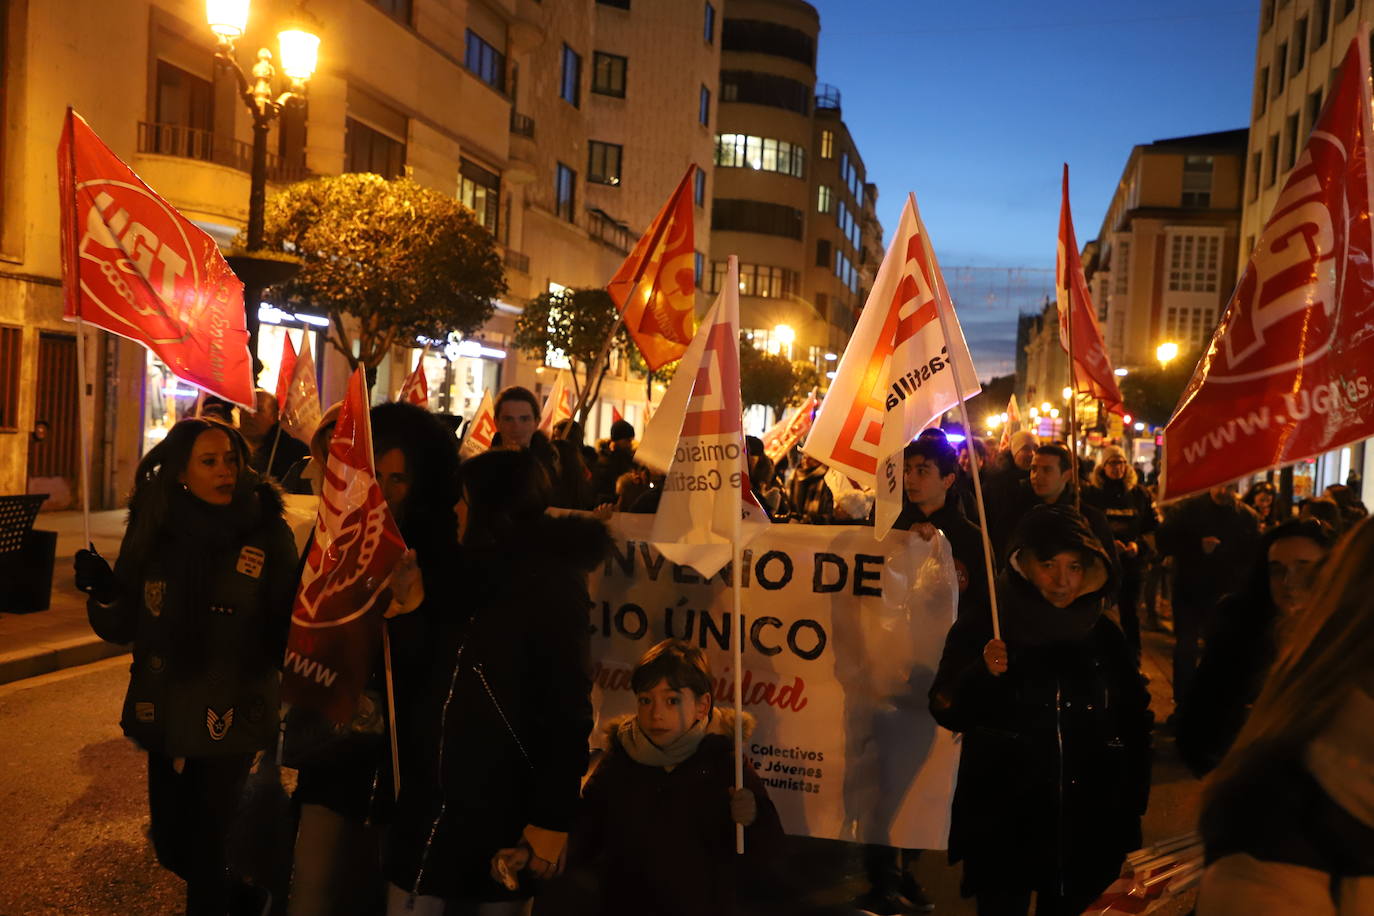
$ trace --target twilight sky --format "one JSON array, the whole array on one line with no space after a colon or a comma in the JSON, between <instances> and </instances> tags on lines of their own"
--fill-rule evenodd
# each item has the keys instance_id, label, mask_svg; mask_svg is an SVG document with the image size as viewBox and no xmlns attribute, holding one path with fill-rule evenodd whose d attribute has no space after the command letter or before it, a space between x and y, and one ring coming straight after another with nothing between
<instances>
[{"instance_id":1,"label":"twilight sky","mask_svg":"<svg viewBox=\"0 0 1374 916\"><path fill-rule=\"evenodd\" d=\"M1245 127L1249 121L1259 0L1051 0L1045 3L1005 0L950 4L918 0L811 0L821 14L818 79L840 87L843 114L879 193L879 215L889 239L907 191L914 191L946 275L977 365L983 378L1011 371L1017 310L1032 310L1052 288L1062 162L1070 165L1071 204L1080 245L1095 237L1132 147L1159 139ZM999 270L954 271L955 267L1004 268Z\"/></svg>"}]
</instances>

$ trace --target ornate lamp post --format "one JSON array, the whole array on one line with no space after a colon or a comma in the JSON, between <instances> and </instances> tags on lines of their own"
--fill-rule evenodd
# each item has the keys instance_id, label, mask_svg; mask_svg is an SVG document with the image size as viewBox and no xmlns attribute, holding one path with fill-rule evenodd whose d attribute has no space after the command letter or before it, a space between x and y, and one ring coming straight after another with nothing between
<instances>
[{"instance_id":1,"label":"ornate lamp post","mask_svg":"<svg viewBox=\"0 0 1374 916\"><path fill-rule=\"evenodd\" d=\"M246 249L250 253L264 248L264 216L267 175L267 144L270 125L288 105L304 105L306 86L316 67L320 39L313 18L301 6L278 35L282 71L290 81L289 89L277 95L274 89L277 68L273 66L271 50L260 48L250 73L246 74L237 61L235 41L244 34L251 0L206 0L207 23L219 42L215 60L236 77L241 97L253 117L253 137ZM264 288L288 278L294 272L293 265L278 263L264 267L261 260L236 258L234 266L245 284L245 315L255 367L259 365L256 354L258 327L257 307Z\"/></svg>"}]
</instances>

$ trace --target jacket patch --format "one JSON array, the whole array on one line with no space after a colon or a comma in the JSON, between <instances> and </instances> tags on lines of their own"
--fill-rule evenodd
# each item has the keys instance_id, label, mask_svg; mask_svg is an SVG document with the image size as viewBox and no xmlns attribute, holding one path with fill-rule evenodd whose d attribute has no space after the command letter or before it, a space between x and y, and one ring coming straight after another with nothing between
<instances>
[{"instance_id":1,"label":"jacket patch","mask_svg":"<svg viewBox=\"0 0 1374 916\"><path fill-rule=\"evenodd\" d=\"M265 550L252 546L243 546L239 556L236 571L255 579L260 577L266 558Z\"/></svg>"},{"instance_id":2,"label":"jacket patch","mask_svg":"<svg viewBox=\"0 0 1374 916\"><path fill-rule=\"evenodd\" d=\"M145 723L151 723L155 721L155 705L151 702L135 702L135 717L138 722Z\"/></svg>"},{"instance_id":3,"label":"jacket patch","mask_svg":"<svg viewBox=\"0 0 1374 916\"><path fill-rule=\"evenodd\" d=\"M232 606L224 605L211 604L208 609L213 613L224 615L230 615L234 614L234 609Z\"/></svg>"},{"instance_id":4,"label":"jacket patch","mask_svg":"<svg viewBox=\"0 0 1374 916\"><path fill-rule=\"evenodd\" d=\"M159 580L147 580L144 584L144 603L150 614L156 618L162 613L166 582Z\"/></svg>"},{"instance_id":5,"label":"jacket patch","mask_svg":"<svg viewBox=\"0 0 1374 916\"><path fill-rule=\"evenodd\" d=\"M234 721L234 708L230 707L222 714L216 714L214 710L207 706L206 713L206 719L207 729L212 740L217 741L223 740Z\"/></svg>"}]
</instances>

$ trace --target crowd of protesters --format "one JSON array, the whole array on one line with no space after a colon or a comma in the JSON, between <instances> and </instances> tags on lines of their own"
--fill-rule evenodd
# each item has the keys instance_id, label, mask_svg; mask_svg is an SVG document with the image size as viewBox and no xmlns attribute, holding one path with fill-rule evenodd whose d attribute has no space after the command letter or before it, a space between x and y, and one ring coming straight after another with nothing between
<instances>
[{"instance_id":1,"label":"crowd of protesters","mask_svg":"<svg viewBox=\"0 0 1374 916\"><path fill-rule=\"evenodd\" d=\"M494 401L497 434L489 451L460 463L457 437L428 411L403 403L371 409L376 477L409 549L394 572L386 624L394 681L379 655L351 726L331 729L294 708L279 720L277 679L302 562L283 516L282 491L317 494L338 404L325 413L309 447L281 435L270 394L236 426L205 417L181 421L139 464L124 542L114 568L91 550L79 552L75 569L97 634L134 647L122 728L146 753L152 843L160 862L187 882L186 913L391 914L731 914L783 867L782 827L762 780L746 767L745 789L734 790L734 720L701 650L671 639L648 650L631 676L638 712L605 724L600 760L589 767L590 697L587 575L609 551L608 514L655 512L665 478L635 462L635 428L621 419L593 446L573 420L541 433L539 399L525 388L506 388ZM1159 511L1146 473L1114 445L1088 457L1022 430L1000 444L930 430L905 447L901 530L948 540L958 575L958 612L927 698L932 716L963 741L948 852L980 914L1078 915L1118 875L1126 854L1140 846L1157 731L1169 730L1187 767L1209 778L1202 820L1209 861L1198 913L1369 913L1374 867L1374 606L1369 602L1374 532L1352 487L1336 486L1292 511L1271 483L1217 488ZM872 525L873 496L799 449L775 456L747 439L749 485L774 523ZM267 888L238 878L229 840L244 782L276 754L297 773L291 807L295 839L288 880ZM869 884L853 906L876 916L933 909L914 873L921 852L869 845L862 852ZM1142 630L1157 628L1165 606L1173 629L1173 716L1155 724L1142 666ZM735 826L747 828L746 857L735 856Z\"/></svg>"}]
</instances>

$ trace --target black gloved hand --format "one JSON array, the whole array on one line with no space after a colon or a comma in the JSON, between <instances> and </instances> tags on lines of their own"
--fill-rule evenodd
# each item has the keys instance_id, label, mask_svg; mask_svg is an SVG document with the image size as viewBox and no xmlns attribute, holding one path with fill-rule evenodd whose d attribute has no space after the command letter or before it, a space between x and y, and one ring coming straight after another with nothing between
<instances>
[{"instance_id":1,"label":"black gloved hand","mask_svg":"<svg viewBox=\"0 0 1374 916\"><path fill-rule=\"evenodd\" d=\"M110 603L116 596L116 582L114 574L108 563L94 548L93 544L87 549L81 549L76 552L74 559L75 583L77 589L89 595L102 603Z\"/></svg>"}]
</instances>

